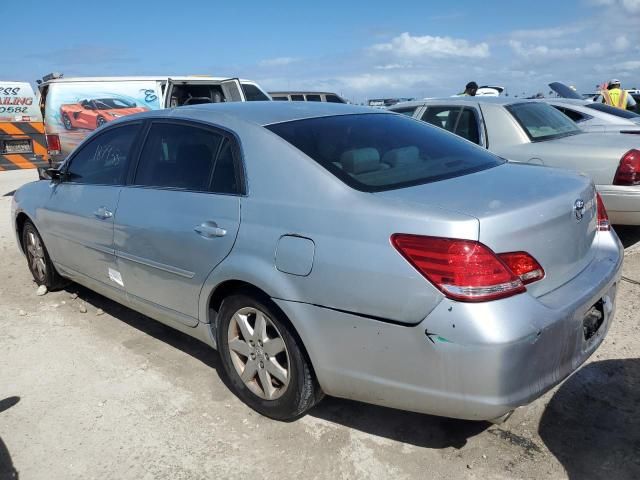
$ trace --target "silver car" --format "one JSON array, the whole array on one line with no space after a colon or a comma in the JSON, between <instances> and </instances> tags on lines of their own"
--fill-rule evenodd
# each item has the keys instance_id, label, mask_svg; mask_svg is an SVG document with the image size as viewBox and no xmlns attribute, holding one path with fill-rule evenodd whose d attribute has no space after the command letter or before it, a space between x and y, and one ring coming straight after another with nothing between
<instances>
[{"instance_id":1,"label":"silver car","mask_svg":"<svg viewBox=\"0 0 640 480\"><path fill-rule=\"evenodd\" d=\"M606 213L590 179L570 172L510 163L443 130L403 116L367 108L325 103L267 103L202 105L145 113L117 120L96 131L71 154L60 170L49 170L52 180L29 183L15 192L12 213L16 234L36 283L55 289L70 279L217 348L228 383L241 400L264 415L278 419L295 419L327 394L406 410L467 419L496 419L535 399L577 369L599 347L611 324L623 256L619 240L609 226Z\"/></svg>"},{"instance_id":2,"label":"silver car","mask_svg":"<svg viewBox=\"0 0 640 480\"><path fill-rule=\"evenodd\" d=\"M591 177L603 199L613 224L640 225L640 135L616 135L583 131L567 117L548 104L532 100L503 97L457 97L441 99L431 99L395 105L390 110L417 118L455 133L511 161L565 168L584 173Z\"/></svg>"},{"instance_id":3,"label":"silver car","mask_svg":"<svg viewBox=\"0 0 640 480\"><path fill-rule=\"evenodd\" d=\"M547 103L563 113L576 123L582 130L593 132L631 134L640 135L640 115L630 111L617 108L601 103L585 100L558 98L539 99L536 101Z\"/></svg>"}]
</instances>

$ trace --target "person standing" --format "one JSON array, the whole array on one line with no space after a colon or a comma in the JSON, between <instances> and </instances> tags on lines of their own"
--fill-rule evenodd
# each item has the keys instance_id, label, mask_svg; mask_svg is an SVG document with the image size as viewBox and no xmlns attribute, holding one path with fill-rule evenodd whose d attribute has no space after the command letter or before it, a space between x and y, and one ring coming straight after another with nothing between
<instances>
[{"instance_id":1,"label":"person standing","mask_svg":"<svg viewBox=\"0 0 640 480\"><path fill-rule=\"evenodd\" d=\"M478 88L478 84L474 81L468 82L463 93L461 94L464 96L476 96L476 95Z\"/></svg>"},{"instance_id":2,"label":"person standing","mask_svg":"<svg viewBox=\"0 0 640 480\"><path fill-rule=\"evenodd\" d=\"M632 96L622 89L620 80L613 79L609 81L607 89L603 89L601 92L602 98L602 103L621 109L625 109L635 107L636 103Z\"/></svg>"}]
</instances>

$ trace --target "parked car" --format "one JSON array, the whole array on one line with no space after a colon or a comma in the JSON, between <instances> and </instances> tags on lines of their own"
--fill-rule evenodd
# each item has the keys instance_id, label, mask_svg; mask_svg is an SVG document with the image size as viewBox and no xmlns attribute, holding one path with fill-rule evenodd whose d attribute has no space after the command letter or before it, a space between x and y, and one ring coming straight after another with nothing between
<instances>
[{"instance_id":1,"label":"parked car","mask_svg":"<svg viewBox=\"0 0 640 480\"><path fill-rule=\"evenodd\" d=\"M245 79L203 76L109 77L86 77L66 78L58 73L46 75L38 84L38 103L43 115L49 154L53 163L58 164L94 129L120 116L151 110L206 103L241 101L271 100L269 96L254 82Z\"/></svg>"},{"instance_id":2,"label":"parked car","mask_svg":"<svg viewBox=\"0 0 640 480\"><path fill-rule=\"evenodd\" d=\"M266 103L204 105L144 113L110 122L82 143L59 170L50 170L53 179L23 185L13 196L12 217L17 237L35 281L53 289L68 278L216 347L231 388L248 405L268 417L287 420L298 417L320 400L324 393L407 410L468 419L496 419L537 398L579 367L598 348L611 324L623 256L621 244L609 226L605 210L590 179L571 172L510 163L443 130L393 113L343 105Z\"/></svg>"},{"instance_id":3,"label":"parked car","mask_svg":"<svg viewBox=\"0 0 640 480\"><path fill-rule=\"evenodd\" d=\"M327 92L289 91L277 91L268 93L273 101L308 101L319 102L342 103L346 103L348 102L335 93Z\"/></svg>"},{"instance_id":4,"label":"parked car","mask_svg":"<svg viewBox=\"0 0 640 480\"><path fill-rule=\"evenodd\" d=\"M512 161L572 169L591 176L604 201L613 224L640 225L640 135L616 135L583 131L565 115L549 105L538 101L496 97L456 97L411 102L394 106L390 110L414 117L455 133L472 142L489 149L493 153Z\"/></svg>"},{"instance_id":5,"label":"parked car","mask_svg":"<svg viewBox=\"0 0 640 480\"><path fill-rule=\"evenodd\" d=\"M546 98L537 101L549 104L566 115L572 120L583 130L593 132L621 133L626 134L640 134L640 115L631 111L617 108L601 103L594 102L586 100L581 100L561 98Z\"/></svg>"}]
</instances>

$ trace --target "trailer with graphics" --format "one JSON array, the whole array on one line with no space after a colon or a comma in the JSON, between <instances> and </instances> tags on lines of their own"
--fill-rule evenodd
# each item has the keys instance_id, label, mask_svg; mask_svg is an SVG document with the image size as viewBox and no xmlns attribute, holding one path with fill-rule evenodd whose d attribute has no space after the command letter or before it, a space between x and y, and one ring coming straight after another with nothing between
<instances>
[{"instance_id":1,"label":"trailer with graphics","mask_svg":"<svg viewBox=\"0 0 640 480\"><path fill-rule=\"evenodd\" d=\"M30 169L49 166L48 156L42 115L32 87L28 82L0 81L0 171L16 169Z\"/></svg>"}]
</instances>

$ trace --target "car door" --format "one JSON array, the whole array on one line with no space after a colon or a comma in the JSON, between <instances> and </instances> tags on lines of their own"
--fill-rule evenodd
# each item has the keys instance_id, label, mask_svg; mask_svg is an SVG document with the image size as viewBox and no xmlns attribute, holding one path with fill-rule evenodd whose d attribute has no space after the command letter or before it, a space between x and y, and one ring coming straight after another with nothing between
<instances>
[{"instance_id":1,"label":"car door","mask_svg":"<svg viewBox=\"0 0 640 480\"><path fill-rule=\"evenodd\" d=\"M64 166L60 181L52 184L49 201L41 213L42 231L47 233L46 244L54 261L73 275L79 274L118 289L123 287L114 273L115 259L113 244L113 218L117 208L119 194L126 177L136 138L142 127L141 121L124 125L114 126L92 137L75 151Z\"/></svg>"},{"instance_id":2,"label":"car door","mask_svg":"<svg viewBox=\"0 0 640 480\"><path fill-rule=\"evenodd\" d=\"M471 106L449 105L437 105L433 106L428 106L421 119L426 122L445 129L479 145L485 146L485 135L480 113L477 108Z\"/></svg>"},{"instance_id":3,"label":"car door","mask_svg":"<svg viewBox=\"0 0 640 480\"><path fill-rule=\"evenodd\" d=\"M131 184L122 190L115 222L115 245L118 267L127 293L132 301L142 302L188 325L194 326L198 321L198 306L200 290L210 272L230 253L238 231L240 222L240 196L243 191L238 147L235 138L226 132L190 122L165 120L153 120L150 125Z\"/></svg>"}]
</instances>

